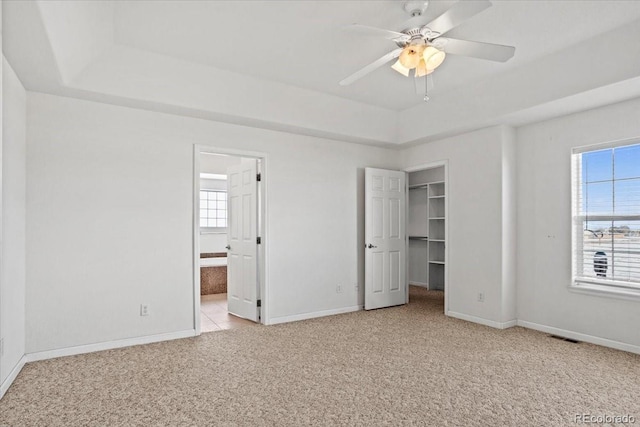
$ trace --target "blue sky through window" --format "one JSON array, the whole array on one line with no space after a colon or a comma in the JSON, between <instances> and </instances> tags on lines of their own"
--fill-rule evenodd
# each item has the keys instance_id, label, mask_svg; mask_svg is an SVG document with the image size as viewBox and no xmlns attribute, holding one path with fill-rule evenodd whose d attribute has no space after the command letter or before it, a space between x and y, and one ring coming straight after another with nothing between
<instances>
[{"instance_id":1,"label":"blue sky through window","mask_svg":"<svg viewBox=\"0 0 640 427\"><path fill-rule=\"evenodd\" d=\"M584 153L582 155L582 209L584 215L640 215L640 144ZM591 221L587 227L592 230L605 229L612 226L611 222L595 222ZM640 221L618 221L614 226L619 227L625 225L634 230L640 230Z\"/></svg>"}]
</instances>

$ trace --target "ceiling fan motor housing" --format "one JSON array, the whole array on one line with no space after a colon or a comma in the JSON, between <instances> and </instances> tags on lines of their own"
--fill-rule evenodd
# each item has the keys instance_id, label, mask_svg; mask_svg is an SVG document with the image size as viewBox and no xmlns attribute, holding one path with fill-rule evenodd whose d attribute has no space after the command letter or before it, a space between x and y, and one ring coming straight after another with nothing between
<instances>
[{"instance_id":1,"label":"ceiling fan motor housing","mask_svg":"<svg viewBox=\"0 0 640 427\"><path fill-rule=\"evenodd\" d=\"M428 6L429 2L427 1L407 1L404 5L404 10L408 13L413 17L421 16L426 10Z\"/></svg>"},{"instance_id":2,"label":"ceiling fan motor housing","mask_svg":"<svg viewBox=\"0 0 640 427\"><path fill-rule=\"evenodd\" d=\"M432 40L440 35L439 33L433 31L426 27L417 27L419 28L414 28L403 30L402 33L407 35L409 38L396 40L396 44L400 47L405 47L411 45L416 45L429 44Z\"/></svg>"}]
</instances>

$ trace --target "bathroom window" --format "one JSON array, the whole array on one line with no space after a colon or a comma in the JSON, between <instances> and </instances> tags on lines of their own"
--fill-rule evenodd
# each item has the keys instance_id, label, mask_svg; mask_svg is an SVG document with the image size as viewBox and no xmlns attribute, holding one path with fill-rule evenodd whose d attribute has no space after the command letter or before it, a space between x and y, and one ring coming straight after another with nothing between
<instances>
[{"instance_id":1,"label":"bathroom window","mask_svg":"<svg viewBox=\"0 0 640 427\"><path fill-rule=\"evenodd\" d=\"M227 194L225 191L205 190L200 190L200 228L209 229L219 229L227 227Z\"/></svg>"}]
</instances>

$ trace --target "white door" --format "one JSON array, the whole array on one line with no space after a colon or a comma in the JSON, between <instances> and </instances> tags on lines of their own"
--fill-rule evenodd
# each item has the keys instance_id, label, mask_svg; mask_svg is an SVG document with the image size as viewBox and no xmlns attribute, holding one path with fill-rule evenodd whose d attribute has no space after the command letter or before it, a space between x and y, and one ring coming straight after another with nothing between
<instances>
[{"instance_id":1,"label":"white door","mask_svg":"<svg viewBox=\"0 0 640 427\"><path fill-rule=\"evenodd\" d=\"M257 296L258 292L257 257L257 222L258 218L257 199L258 190L257 175L257 161L253 159L243 159L241 164L230 167L227 172L228 220L227 245L227 266L228 270L227 285L227 291L228 313L254 321L258 320Z\"/></svg>"},{"instance_id":2,"label":"white door","mask_svg":"<svg viewBox=\"0 0 640 427\"><path fill-rule=\"evenodd\" d=\"M406 303L406 239L405 235L406 217L405 213L406 203L405 172L369 168L365 168L365 310L373 309L398 305Z\"/></svg>"}]
</instances>

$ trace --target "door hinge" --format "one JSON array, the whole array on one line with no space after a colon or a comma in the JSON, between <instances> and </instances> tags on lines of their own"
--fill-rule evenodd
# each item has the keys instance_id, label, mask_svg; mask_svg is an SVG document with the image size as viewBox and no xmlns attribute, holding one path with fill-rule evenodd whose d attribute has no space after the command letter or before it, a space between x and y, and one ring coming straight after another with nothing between
<instances>
[{"instance_id":1,"label":"door hinge","mask_svg":"<svg viewBox=\"0 0 640 427\"><path fill-rule=\"evenodd\" d=\"M261 237L257 237L257 244L261 244Z\"/></svg>"},{"instance_id":2,"label":"door hinge","mask_svg":"<svg viewBox=\"0 0 640 427\"><path fill-rule=\"evenodd\" d=\"M256 179L259 183L261 180L261 173L258 173L256 177Z\"/></svg>"},{"instance_id":3,"label":"door hinge","mask_svg":"<svg viewBox=\"0 0 640 427\"><path fill-rule=\"evenodd\" d=\"M257 302L257 307L261 307L261 299L258 299Z\"/></svg>"}]
</instances>

